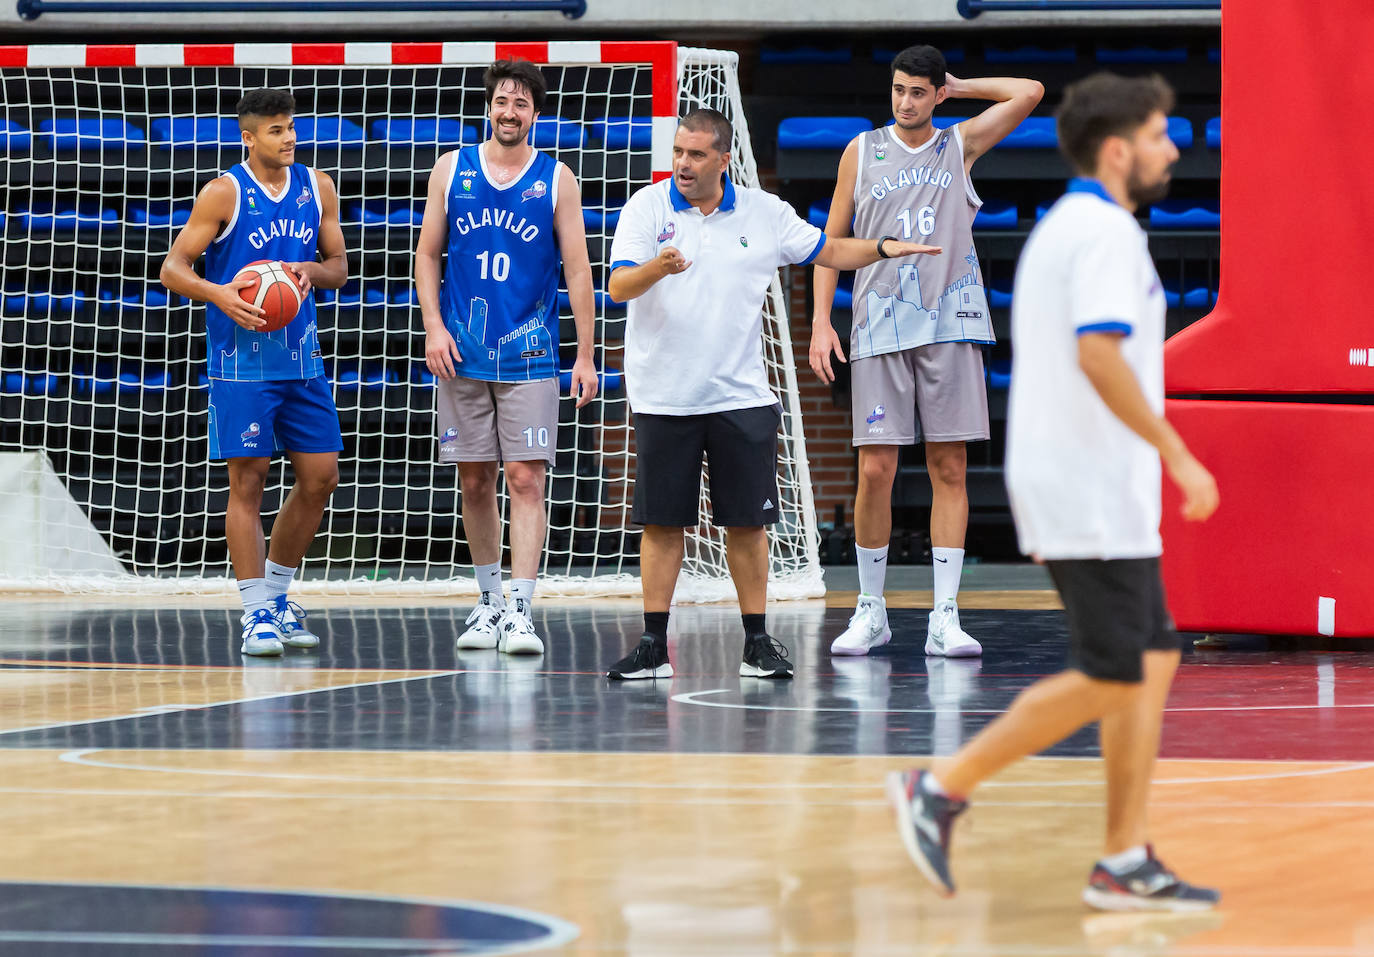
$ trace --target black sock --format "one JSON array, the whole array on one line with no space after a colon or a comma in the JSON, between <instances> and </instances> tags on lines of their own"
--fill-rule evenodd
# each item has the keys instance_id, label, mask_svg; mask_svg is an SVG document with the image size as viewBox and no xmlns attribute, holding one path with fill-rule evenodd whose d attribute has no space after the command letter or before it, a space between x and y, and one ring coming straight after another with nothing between
<instances>
[{"instance_id":1,"label":"black sock","mask_svg":"<svg viewBox=\"0 0 1374 957\"><path fill-rule=\"evenodd\" d=\"M644 633L651 636L657 646L667 646L667 630L670 612L644 612Z\"/></svg>"},{"instance_id":2,"label":"black sock","mask_svg":"<svg viewBox=\"0 0 1374 957\"><path fill-rule=\"evenodd\" d=\"M756 635L766 634L765 618L765 614L742 614L741 618L746 639L750 638Z\"/></svg>"}]
</instances>

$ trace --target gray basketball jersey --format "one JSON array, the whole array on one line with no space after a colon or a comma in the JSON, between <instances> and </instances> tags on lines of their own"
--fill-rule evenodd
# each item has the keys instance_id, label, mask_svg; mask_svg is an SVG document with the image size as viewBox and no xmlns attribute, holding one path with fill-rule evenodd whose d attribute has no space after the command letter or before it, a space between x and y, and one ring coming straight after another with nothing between
<instances>
[{"instance_id":1,"label":"gray basketball jersey","mask_svg":"<svg viewBox=\"0 0 1374 957\"><path fill-rule=\"evenodd\" d=\"M983 280L972 238L972 223L981 203L965 172L962 136L955 127L939 132L914 151L897 139L892 127L882 127L860 137L853 235L864 239L886 236L942 247L942 254L881 261L857 271L853 295L851 359L880 355L938 342L965 341L983 343L995 342Z\"/></svg>"}]
</instances>

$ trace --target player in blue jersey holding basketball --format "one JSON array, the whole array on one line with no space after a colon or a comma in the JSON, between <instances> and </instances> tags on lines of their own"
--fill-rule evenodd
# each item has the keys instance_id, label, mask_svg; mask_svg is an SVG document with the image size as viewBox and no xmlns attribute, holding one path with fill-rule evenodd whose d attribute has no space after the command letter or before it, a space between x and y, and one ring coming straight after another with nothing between
<instances>
[{"instance_id":1,"label":"player in blue jersey holding basketball","mask_svg":"<svg viewBox=\"0 0 1374 957\"><path fill-rule=\"evenodd\" d=\"M244 606L241 652L248 655L281 655L284 646L315 647L319 639L303 627L304 612L286 596L296 570L317 531L330 494L337 484L341 433L330 385L324 373L311 287L338 288L346 281L347 261L334 183L327 175L295 162L294 97L286 91L259 88L243 96L236 109L248 158L202 188L187 223L177 237L161 269L161 281L170 290L206 305L210 458L227 460L230 487L226 518L226 542ZM251 283L234 278L243 267L257 260L281 260L296 277L305 295L295 318L282 329L263 333L263 310L241 299L238 291ZM261 501L273 452L285 450L297 479L273 524L268 551L262 530ZM198 277L193 264L206 253L205 278Z\"/></svg>"},{"instance_id":2,"label":"player in blue jersey holding basketball","mask_svg":"<svg viewBox=\"0 0 1374 957\"><path fill-rule=\"evenodd\" d=\"M597 394L597 376L592 360L594 304L579 185L569 168L529 144L529 133L544 104L547 84L539 68L526 60L493 62L484 75L491 135L482 143L442 155L430 175L426 207L416 253L415 279L424 322L427 366L437 377L438 462L457 465L462 496L462 519L482 595L457 642L458 649L491 649L514 654L540 654L544 646L531 621L531 606L545 535L545 475L556 455L559 395L559 265L570 296L578 342L570 392L581 408ZM501 578L502 523L496 495L498 463L503 463L510 502L511 602L506 606Z\"/></svg>"}]
</instances>

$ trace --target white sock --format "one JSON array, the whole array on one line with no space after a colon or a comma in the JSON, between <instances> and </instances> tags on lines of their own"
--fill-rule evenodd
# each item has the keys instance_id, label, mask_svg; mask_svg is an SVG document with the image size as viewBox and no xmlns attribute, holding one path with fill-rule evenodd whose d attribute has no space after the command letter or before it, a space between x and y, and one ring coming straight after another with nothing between
<instances>
[{"instance_id":1,"label":"white sock","mask_svg":"<svg viewBox=\"0 0 1374 957\"><path fill-rule=\"evenodd\" d=\"M532 604L536 583L535 579L519 579L513 578L511 582L511 599L513 603L517 599L524 599L527 605Z\"/></svg>"},{"instance_id":2,"label":"white sock","mask_svg":"<svg viewBox=\"0 0 1374 957\"><path fill-rule=\"evenodd\" d=\"M922 788L926 793L937 796L948 797L947 793L936 779L933 773L928 773L922 777Z\"/></svg>"},{"instance_id":3,"label":"white sock","mask_svg":"<svg viewBox=\"0 0 1374 957\"><path fill-rule=\"evenodd\" d=\"M1145 845L1137 845L1115 855L1101 859L1100 863L1110 871L1117 875L1125 874L1144 863L1147 858L1147 850Z\"/></svg>"},{"instance_id":4,"label":"white sock","mask_svg":"<svg viewBox=\"0 0 1374 957\"><path fill-rule=\"evenodd\" d=\"M954 601L957 597L965 551L961 548L932 547L934 606L946 601Z\"/></svg>"},{"instance_id":5,"label":"white sock","mask_svg":"<svg viewBox=\"0 0 1374 957\"><path fill-rule=\"evenodd\" d=\"M244 617L248 618L260 609L270 609L273 602L273 595L266 580L262 578L239 580L237 584L245 612Z\"/></svg>"},{"instance_id":6,"label":"white sock","mask_svg":"<svg viewBox=\"0 0 1374 957\"><path fill-rule=\"evenodd\" d=\"M856 545L856 549L860 594L879 598L883 595L889 545L871 549Z\"/></svg>"},{"instance_id":7,"label":"white sock","mask_svg":"<svg viewBox=\"0 0 1374 957\"><path fill-rule=\"evenodd\" d=\"M265 576L263 580L268 588L269 595L274 598L278 595L287 593L296 573L297 569L293 567L289 568L275 563L268 559L265 564Z\"/></svg>"},{"instance_id":8,"label":"white sock","mask_svg":"<svg viewBox=\"0 0 1374 957\"><path fill-rule=\"evenodd\" d=\"M500 562L475 566L475 573L477 582L482 593L490 596L491 603L499 608L504 606L501 569Z\"/></svg>"}]
</instances>

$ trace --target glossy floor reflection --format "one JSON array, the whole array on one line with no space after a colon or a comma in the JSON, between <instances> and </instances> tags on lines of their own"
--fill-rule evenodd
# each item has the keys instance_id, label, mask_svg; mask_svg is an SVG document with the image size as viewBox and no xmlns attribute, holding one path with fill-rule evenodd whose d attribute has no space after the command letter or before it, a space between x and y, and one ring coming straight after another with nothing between
<instances>
[{"instance_id":1,"label":"glossy floor reflection","mask_svg":"<svg viewBox=\"0 0 1374 957\"><path fill-rule=\"evenodd\" d=\"M656 955L873 954L1039 954L1349 955L1374 953L1374 869L1357 850L1374 840L1374 737L1365 730L1374 707L1374 651L1317 652L1252 641L1228 651L1188 651L1171 698L1152 804L1154 837L1181 872L1224 887L1227 909L1198 919L1088 914L1076 898L1102 832L1101 770L1092 729L989 782L959 834L955 867L964 890L951 902L930 895L898 846L878 784L886 770L956 748L1037 677L1060 668L1063 614L1047 610L965 610L964 626L986 644L981 662L924 658L924 610L893 609L894 644L868 659L831 659L825 651L849 610L799 603L770 608L770 629L791 647L798 678L780 683L738 677L740 619L727 607L686 607L673 613L673 680L612 684L601 670L639 636L640 616L631 602L536 607L549 652L531 660L453 650L467 607L317 608L321 650L264 661L239 656L231 609L100 608L54 603L0 603L0 883L0 954L582 953ZM394 899L365 931L354 919L379 898Z\"/></svg>"}]
</instances>

